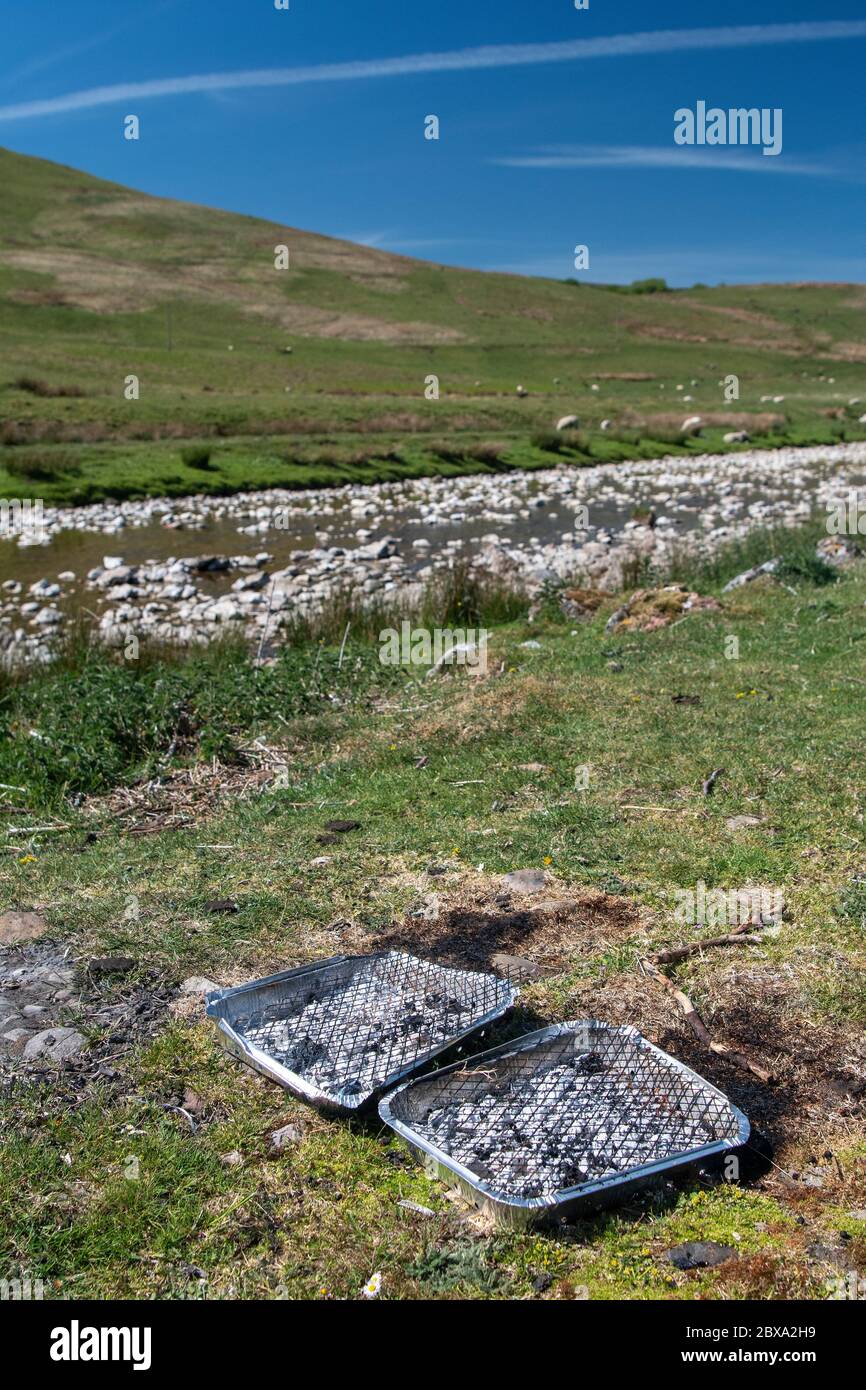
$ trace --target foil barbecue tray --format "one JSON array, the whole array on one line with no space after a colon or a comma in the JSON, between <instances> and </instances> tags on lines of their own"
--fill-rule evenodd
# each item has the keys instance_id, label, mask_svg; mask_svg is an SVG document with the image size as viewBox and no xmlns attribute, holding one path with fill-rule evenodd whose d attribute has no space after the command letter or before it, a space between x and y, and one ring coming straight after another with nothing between
<instances>
[{"instance_id":1,"label":"foil barbecue tray","mask_svg":"<svg viewBox=\"0 0 866 1390\"><path fill-rule=\"evenodd\" d=\"M750 1122L720 1091L642 1037L632 1026L616 1027L591 1020L553 1025L400 1086L381 1099L379 1116L420 1153L429 1175L445 1179L502 1225L515 1226L609 1204L684 1167L705 1162L747 1142Z\"/></svg>"},{"instance_id":2,"label":"foil barbecue tray","mask_svg":"<svg viewBox=\"0 0 866 1390\"><path fill-rule=\"evenodd\" d=\"M492 974L449 968L394 951L367 955L338 956L207 995L206 1010L227 1050L303 1099L334 1114L353 1114L436 1056L505 1013L518 996L514 986Z\"/></svg>"}]
</instances>

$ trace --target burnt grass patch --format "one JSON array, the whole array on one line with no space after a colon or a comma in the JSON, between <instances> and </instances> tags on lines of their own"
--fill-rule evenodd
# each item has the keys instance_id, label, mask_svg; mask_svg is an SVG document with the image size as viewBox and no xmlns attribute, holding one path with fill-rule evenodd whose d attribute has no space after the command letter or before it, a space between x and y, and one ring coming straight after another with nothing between
<instances>
[{"instance_id":1,"label":"burnt grass patch","mask_svg":"<svg viewBox=\"0 0 866 1390\"><path fill-rule=\"evenodd\" d=\"M596 892L569 899L548 900L531 906L516 905L506 897L469 904L443 906L434 920L410 915L377 938L376 947L405 949L451 965L473 968L491 968L497 954L517 955L549 971L559 971L574 963L576 956L587 956L632 937L642 929L638 907L622 897Z\"/></svg>"},{"instance_id":2,"label":"burnt grass patch","mask_svg":"<svg viewBox=\"0 0 866 1390\"><path fill-rule=\"evenodd\" d=\"M713 1038L765 1065L773 1075L769 1085L699 1043L664 991L634 970L580 982L565 1002L563 1017L599 1017L610 1023L628 1023L719 1088L749 1117L753 1130L747 1162L758 1170L763 1168L760 1150L768 1140L775 1162L773 1177L785 1182L784 1169L797 1168L803 1145L818 1144L822 1150L833 1135L841 1142L862 1130L866 1108L866 1037L860 1029L824 1019L815 1023L797 979L764 962L747 968L735 963L707 971L698 988L693 981L677 980L696 1003ZM801 1185L795 1180L790 1186L796 1191Z\"/></svg>"}]
</instances>

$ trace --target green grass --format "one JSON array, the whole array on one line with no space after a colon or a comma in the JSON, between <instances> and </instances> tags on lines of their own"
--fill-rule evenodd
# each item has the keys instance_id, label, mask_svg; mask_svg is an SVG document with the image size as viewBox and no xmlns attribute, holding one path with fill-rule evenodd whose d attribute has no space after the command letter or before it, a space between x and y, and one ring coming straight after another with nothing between
<instances>
[{"instance_id":1,"label":"green grass","mask_svg":"<svg viewBox=\"0 0 866 1390\"><path fill-rule=\"evenodd\" d=\"M579 463L728 449L721 437L746 416L756 444L817 443L866 438L853 398L864 397L862 288L853 285L741 286L635 293L631 287L590 285L439 267L237 215L155 199L50 163L0 150L0 237L6 249L0 253L0 494L23 497L34 480L46 502L338 483L548 465L560 458ZM75 468L27 475L17 460L56 449L73 453ZM577 412L584 428L562 449L552 433L558 417ZM701 440L682 440L680 425L692 413L714 417ZM733 369L740 378L740 400L726 404L721 381ZM290 245L291 270L273 270L273 247ZM182 458L189 448L211 455L205 468ZM139 399L124 399L127 376L139 378ZM425 399L429 375L439 378L439 400ZM616 429L601 433L606 416Z\"/></svg>"},{"instance_id":2,"label":"green grass","mask_svg":"<svg viewBox=\"0 0 866 1390\"><path fill-rule=\"evenodd\" d=\"M136 982L198 974L233 981L345 948L335 922L352 923L352 949L371 947L432 889L461 903L495 892L500 872L545 862L559 891L600 889L641 906L642 936L591 943L570 939L561 968L523 993L524 1018L631 1017L724 1085L774 1135L776 1164L797 1171L828 1148L841 1158L822 1191L797 1199L770 1176L738 1187L699 1180L557 1232L483 1233L404 1157L400 1144L374 1121L345 1124L320 1117L224 1055L198 1015L175 1021L113 1060L121 1080L83 1092L70 1110L65 1086L13 1093L0 1140L0 1266L25 1266L58 1296L193 1297L203 1292L190 1266L205 1269L209 1297L356 1297L374 1270L383 1271L383 1297L455 1298L552 1297L632 1298L825 1297L824 1275L805 1252L810 1241L853 1225L845 1213L864 1206L866 1154L821 1095L821 1065L805 1101L782 1079L767 1090L689 1045L670 1000L656 997L635 970L638 955L684 939L673 913L677 887L776 884L788 901L783 929L757 946L691 959L676 977L722 1037L751 1017L768 1021L740 1045L777 1067L787 1046L843 1062L860 1044L865 956L862 875L862 645L866 638L866 573L859 567L826 586L806 572L732 593L723 607L654 633L605 636L606 610L587 626L561 621L552 607L532 626L493 599L489 677L424 680L379 666L374 632L353 633L340 668L335 636L303 634L275 666L255 673L239 648L217 648L173 661L155 651L135 671L79 647L59 666L5 688L2 781L25 788L20 803L61 816L69 830L17 838L0 863L2 903L42 909L74 956L123 952L137 959ZM200 760L241 757L255 735L285 750L285 780L156 835L126 835L110 814L71 805L73 793ZM714 1238L742 1251L737 1271L678 1274L661 1257L671 1243ZM733 566L775 554L779 538L768 534L687 578L716 593ZM268 1156L268 1133L288 1121L305 1123L303 1140L278 1158ZM362 827L324 851L316 841L325 819L356 818ZM168 1106L189 1086L204 1102L197 1131ZM760 828L733 834L725 820L745 812L763 817ZM701 782L715 766L727 769L710 799L701 795ZM207 900L232 896L237 914L209 915ZM866 1250L857 1232L848 1247L852 1269L866 1264ZM808 553L813 537L789 537L789 558ZM576 765L591 767L589 791L574 792ZM432 1209L432 1218L399 1207L404 1198ZM724 656L730 635L740 638L739 660ZM464 600L465 612L484 611L482 594ZM700 705L673 704L680 693L700 694ZM428 878L428 865L446 865L445 878ZM437 599L453 612L459 592Z\"/></svg>"}]
</instances>

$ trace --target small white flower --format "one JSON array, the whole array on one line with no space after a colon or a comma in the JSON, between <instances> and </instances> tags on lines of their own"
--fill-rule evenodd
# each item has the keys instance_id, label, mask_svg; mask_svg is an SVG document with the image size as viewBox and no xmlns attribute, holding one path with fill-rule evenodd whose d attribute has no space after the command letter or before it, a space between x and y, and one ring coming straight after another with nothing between
<instances>
[{"instance_id":1,"label":"small white flower","mask_svg":"<svg viewBox=\"0 0 866 1390\"><path fill-rule=\"evenodd\" d=\"M374 1272L362 1291L365 1298L370 1299L376 1298L379 1294L381 1287L382 1277L381 1272Z\"/></svg>"}]
</instances>

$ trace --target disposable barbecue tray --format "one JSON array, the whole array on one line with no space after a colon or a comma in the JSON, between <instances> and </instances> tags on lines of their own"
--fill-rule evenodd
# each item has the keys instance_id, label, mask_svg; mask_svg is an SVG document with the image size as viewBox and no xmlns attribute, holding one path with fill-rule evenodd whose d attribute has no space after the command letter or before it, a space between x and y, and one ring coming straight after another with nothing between
<instances>
[{"instance_id":1,"label":"disposable barbecue tray","mask_svg":"<svg viewBox=\"0 0 866 1390\"><path fill-rule=\"evenodd\" d=\"M689 1165L704 1163L747 1141L750 1130L746 1117L715 1087L643 1038L634 1028L584 1021L551 1026L402 1085L381 1099L380 1117L419 1151L429 1175L444 1178L503 1225L522 1225L541 1218L568 1216L584 1208L604 1205Z\"/></svg>"},{"instance_id":2,"label":"disposable barbecue tray","mask_svg":"<svg viewBox=\"0 0 866 1390\"><path fill-rule=\"evenodd\" d=\"M368 955L338 956L207 995L206 1010L227 1049L304 1100L335 1114L353 1114L436 1056L502 1015L518 996L514 986L492 974L467 971L431 963L394 950Z\"/></svg>"}]
</instances>

